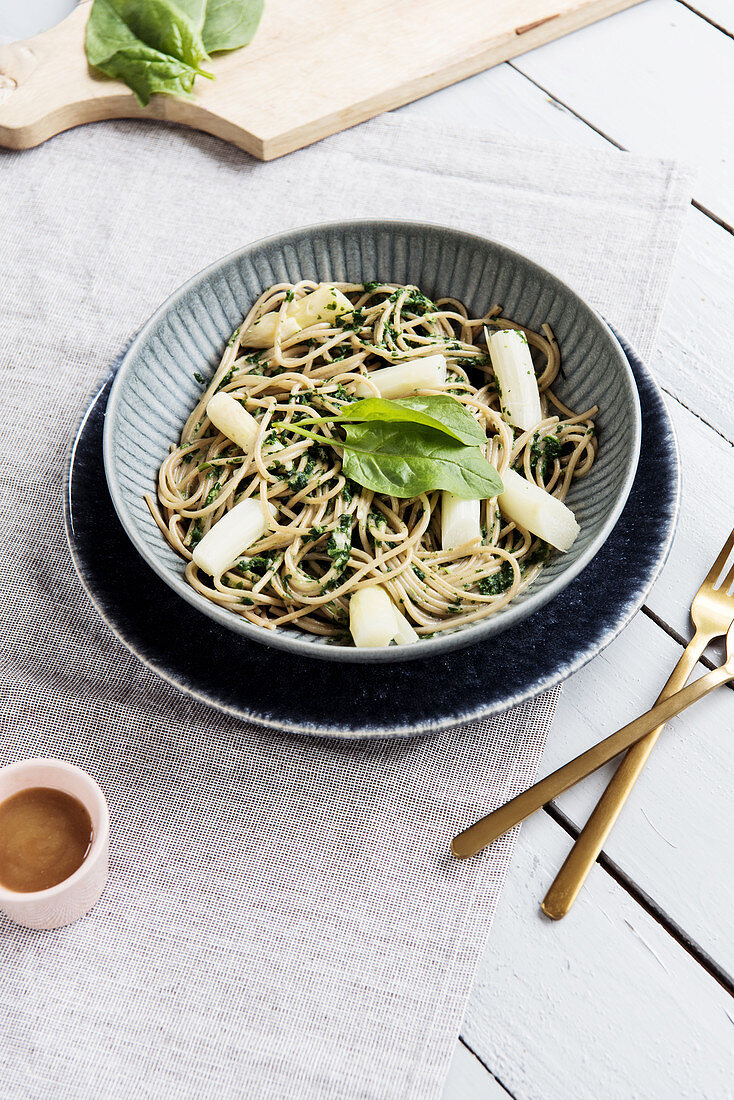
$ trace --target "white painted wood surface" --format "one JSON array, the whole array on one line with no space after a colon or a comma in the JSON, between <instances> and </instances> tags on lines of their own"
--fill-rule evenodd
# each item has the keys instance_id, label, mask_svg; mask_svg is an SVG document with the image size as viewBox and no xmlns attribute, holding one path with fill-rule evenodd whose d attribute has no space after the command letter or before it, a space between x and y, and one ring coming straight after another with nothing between
<instances>
[{"instance_id":1,"label":"white painted wood surface","mask_svg":"<svg viewBox=\"0 0 734 1100\"><path fill-rule=\"evenodd\" d=\"M478 1057L459 1042L444 1093L445 1100L532 1100L706 1097L734 1097L734 999L704 968L687 938L710 957L710 966L734 973L732 834L734 830L734 692L723 689L676 721L664 735L605 849L628 885L619 886L602 866L597 867L567 920L555 925L540 915L538 905L572 841L547 813L527 821L467 1010L463 1037ZM714 217L691 207L652 367L665 390L680 442L684 483L680 525L669 561L648 600L650 616L640 615L618 640L566 685L541 771L547 772L650 704L681 651L676 635L688 636L688 604L734 520L734 366L730 334L734 318L734 235L719 222L734 224L734 0L649 0L635 8L403 109L413 116L598 148L615 145L692 162L699 168L695 197ZM602 773L559 799L559 807L575 824L581 824L604 783ZM638 890L648 897L647 909L638 903Z\"/></svg>"},{"instance_id":2,"label":"white painted wood surface","mask_svg":"<svg viewBox=\"0 0 734 1100\"><path fill-rule=\"evenodd\" d=\"M734 754L732 750L734 694L722 689L668 725L605 847L606 854L709 954L734 975L734 938L732 934L734 883L731 872L732 835L721 824L732 820L732 791L734 787ZM679 657L680 647L648 618L640 614L618 639L583 670L562 697L542 767L543 774L561 765L583 746L591 745L612 728L606 715L614 714L614 727L631 720L650 706ZM558 806L579 826L586 820L614 769L610 765L558 799ZM577 910L572 910L565 923L574 922ZM601 868L594 868L594 877L605 877ZM699 665L696 676L707 671Z\"/></svg>"},{"instance_id":3,"label":"white painted wood surface","mask_svg":"<svg viewBox=\"0 0 734 1100\"><path fill-rule=\"evenodd\" d=\"M731 324L731 311L734 300L734 253L732 234L693 207L689 210L677 258L672 287L663 319L657 352L651 364L661 385L730 441L734 436L734 405L724 397L731 393L732 353L724 336ZM730 185L734 192L734 177Z\"/></svg>"},{"instance_id":4,"label":"white painted wood surface","mask_svg":"<svg viewBox=\"0 0 734 1100\"><path fill-rule=\"evenodd\" d=\"M694 195L703 205L734 225L734 70L731 39L675 0L646 0L641 5L516 59L514 63L521 71L627 149L641 153L676 156L698 167L699 176Z\"/></svg>"},{"instance_id":5,"label":"white painted wood surface","mask_svg":"<svg viewBox=\"0 0 734 1100\"><path fill-rule=\"evenodd\" d=\"M464 1037L516 1100L724 1100L731 1097L734 1078L734 1006L731 996L606 874L594 878L578 901L572 917L556 924L539 915L537 901L565 853L564 834L540 815L524 825L465 1020ZM458 1092L450 1100L462 1100Z\"/></svg>"}]
</instances>

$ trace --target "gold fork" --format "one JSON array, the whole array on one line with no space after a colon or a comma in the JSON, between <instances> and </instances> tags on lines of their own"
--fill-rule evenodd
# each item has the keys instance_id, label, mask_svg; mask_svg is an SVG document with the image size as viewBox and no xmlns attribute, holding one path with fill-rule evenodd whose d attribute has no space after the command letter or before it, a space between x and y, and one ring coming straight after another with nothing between
<instances>
[{"instance_id":1,"label":"gold fork","mask_svg":"<svg viewBox=\"0 0 734 1100\"><path fill-rule=\"evenodd\" d=\"M727 659L724 665L702 677L692 684L668 696L645 714L594 746L456 836L450 846L456 858L466 858L477 853L498 837L564 791L626 749L652 734L656 738L668 720L721 684L734 680L734 625L730 625L727 636ZM701 652L708 640L723 633L720 615L728 615L729 624L734 624L734 596L728 595L728 590L734 583L734 566L718 587L717 582L734 544L734 531L694 600L697 605L695 624L700 644L705 639ZM680 681L684 682L696 661L692 660Z\"/></svg>"},{"instance_id":2,"label":"gold fork","mask_svg":"<svg viewBox=\"0 0 734 1100\"><path fill-rule=\"evenodd\" d=\"M636 743L626 754L609 783L544 898L542 908L546 915L557 921L568 913L585 881L632 790L663 728L660 724L642 740ZM725 634L734 621L734 595L726 594L734 579L734 567L719 586L725 565L734 548L734 530L730 536L692 601L691 612L694 634L658 698L657 703L666 699L684 686L710 641Z\"/></svg>"}]
</instances>

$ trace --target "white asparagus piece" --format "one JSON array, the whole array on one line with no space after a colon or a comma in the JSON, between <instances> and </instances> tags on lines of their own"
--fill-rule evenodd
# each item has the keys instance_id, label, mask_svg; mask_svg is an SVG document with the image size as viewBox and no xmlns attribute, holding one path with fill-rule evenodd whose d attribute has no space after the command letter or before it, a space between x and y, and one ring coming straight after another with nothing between
<instances>
[{"instance_id":1,"label":"white asparagus piece","mask_svg":"<svg viewBox=\"0 0 734 1100\"><path fill-rule=\"evenodd\" d=\"M466 545L481 545L480 501L463 499L448 491L443 491L441 498L441 528L442 550L454 549Z\"/></svg>"},{"instance_id":2,"label":"white asparagus piece","mask_svg":"<svg viewBox=\"0 0 734 1100\"><path fill-rule=\"evenodd\" d=\"M408 395L420 389L433 389L444 385L446 380L446 358L441 354L436 354L377 370L369 374L369 381L376 386L382 398L393 399ZM370 397L373 392L365 382L355 384L355 393L361 397Z\"/></svg>"},{"instance_id":3,"label":"white asparagus piece","mask_svg":"<svg viewBox=\"0 0 734 1100\"><path fill-rule=\"evenodd\" d=\"M280 334L281 342L290 338L302 329L321 322L330 322L342 315L353 311L354 307L342 292L330 285L324 285L287 306L285 317L280 325ZM268 313L249 327L241 337L241 344L248 346L267 348L274 346L277 331L280 320L278 313Z\"/></svg>"},{"instance_id":4,"label":"white asparagus piece","mask_svg":"<svg viewBox=\"0 0 734 1100\"><path fill-rule=\"evenodd\" d=\"M386 591L377 585L357 590L350 598L349 611L350 632L357 647L366 647L387 646L396 636L399 630L395 607Z\"/></svg>"},{"instance_id":5,"label":"white asparagus piece","mask_svg":"<svg viewBox=\"0 0 734 1100\"><path fill-rule=\"evenodd\" d=\"M500 388L501 405L506 420L523 430L530 430L543 419L538 386L529 346L524 333L511 329L501 329L486 337L492 366Z\"/></svg>"},{"instance_id":6,"label":"white asparagus piece","mask_svg":"<svg viewBox=\"0 0 734 1100\"><path fill-rule=\"evenodd\" d=\"M569 549L578 535L580 528L571 509L561 501L537 485L530 482L513 470L508 469L502 475L505 490L497 498L502 515L563 552Z\"/></svg>"},{"instance_id":7,"label":"white asparagus piece","mask_svg":"<svg viewBox=\"0 0 734 1100\"><path fill-rule=\"evenodd\" d=\"M259 498L247 498L225 513L210 529L203 537L193 551L193 562L204 572L214 577L219 576L235 563L245 550L264 534L270 524ZM268 504L272 517L276 516L277 512L273 504Z\"/></svg>"},{"instance_id":8,"label":"white asparagus piece","mask_svg":"<svg viewBox=\"0 0 734 1100\"><path fill-rule=\"evenodd\" d=\"M220 392L213 395L206 407L206 414L214 426L242 450L247 453L251 450L259 428L257 420L244 408L242 404L228 393Z\"/></svg>"},{"instance_id":9,"label":"white asparagus piece","mask_svg":"<svg viewBox=\"0 0 734 1100\"><path fill-rule=\"evenodd\" d=\"M303 329L315 324L325 322L333 322L337 317L354 311L354 307L344 294L335 287L328 285L323 285L290 305L287 310L288 316L296 321L299 327Z\"/></svg>"},{"instance_id":10,"label":"white asparagus piece","mask_svg":"<svg viewBox=\"0 0 734 1100\"><path fill-rule=\"evenodd\" d=\"M269 313L255 322L242 334L240 342L243 346L262 348L270 348L274 347L280 319L278 313ZM282 343L297 333L301 327L295 318L287 315L280 325L280 338Z\"/></svg>"},{"instance_id":11,"label":"white asparagus piece","mask_svg":"<svg viewBox=\"0 0 734 1100\"><path fill-rule=\"evenodd\" d=\"M413 644L419 640L419 636L405 615L393 604L393 608L396 620L398 626L398 630L394 637L396 644L401 645Z\"/></svg>"}]
</instances>

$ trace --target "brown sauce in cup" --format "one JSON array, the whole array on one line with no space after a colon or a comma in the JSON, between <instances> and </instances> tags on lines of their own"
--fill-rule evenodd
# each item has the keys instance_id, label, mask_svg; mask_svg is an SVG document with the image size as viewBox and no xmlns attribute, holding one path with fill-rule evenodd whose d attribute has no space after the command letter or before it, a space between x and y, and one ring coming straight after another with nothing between
<instances>
[{"instance_id":1,"label":"brown sauce in cup","mask_svg":"<svg viewBox=\"0 0 734 1100\"><path fill-rule=\"evenodd\" d=\"M19 791L0 803L0 886L16 892L30 892L47 889L65 880L80 867L91 846L93 830L90 815L82 803L70 794L51 788L35 787Z\"/></svg>"}]
</instances>

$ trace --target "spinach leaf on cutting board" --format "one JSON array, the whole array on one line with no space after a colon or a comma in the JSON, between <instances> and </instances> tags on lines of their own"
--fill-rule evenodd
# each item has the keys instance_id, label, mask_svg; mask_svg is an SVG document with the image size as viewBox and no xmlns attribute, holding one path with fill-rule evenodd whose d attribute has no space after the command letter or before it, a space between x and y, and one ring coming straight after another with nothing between
<instances>
[{"instance_id":1,"label":"spinach leaf on cutting board","mask_svg":"<svg viewBox=\"0 0 734 1100\"><path fill-rule=\"evenodd\" d=\"M209 53L237 49L249 43L255 35L263 12L265 0L210 0L206 5L205 20L202 33L204 45Z\"/></svg>"},{"instance_id":2,"label":"spinach leaf on cutting board","mask_svg":"<svg viewBox=\"0 0 734 1100\"><path fill-rule=\"evenodd\" d=\"M200 67L212 52L233 49L248 43L254 35L264 6L263 0L179 0L175 3L170 0L94 0L86 27L86 50L89 64L107 75L124 81L133 91L142 107L147 105L152 94L162 93L190 97L196 76L214 77Z\"/></svg>"}]
</instances>

